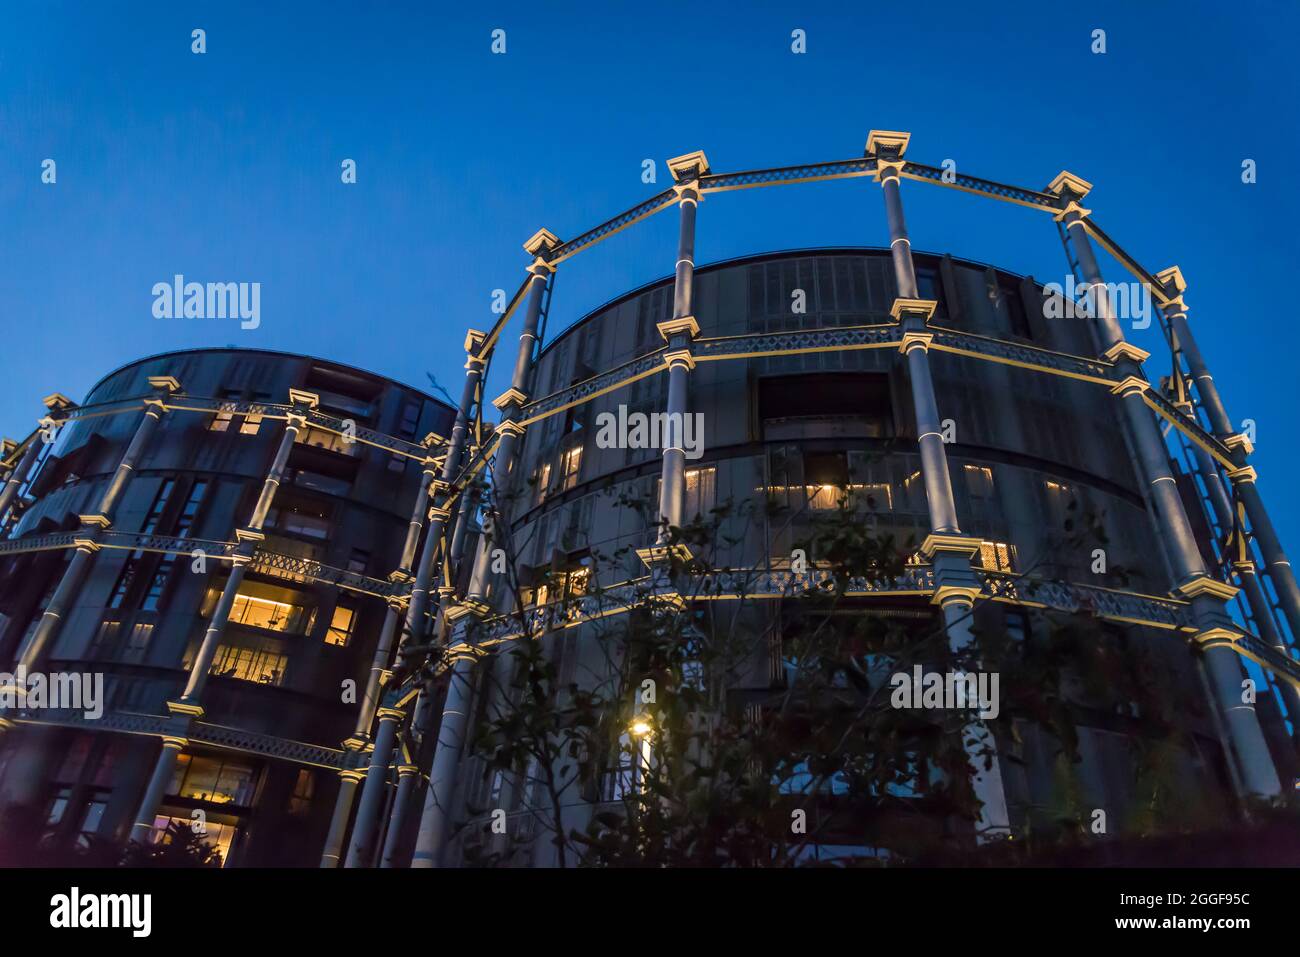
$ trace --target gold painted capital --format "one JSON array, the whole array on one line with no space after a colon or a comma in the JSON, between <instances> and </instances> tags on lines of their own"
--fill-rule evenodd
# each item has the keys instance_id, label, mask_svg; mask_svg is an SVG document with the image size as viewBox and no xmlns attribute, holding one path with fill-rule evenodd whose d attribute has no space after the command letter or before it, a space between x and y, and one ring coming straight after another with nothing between
<instances>
[{"instance_id":1,"label":"gold painted capital","mask_svg":"<svg viewBox=\"0 0 1300 957\"><path fill-rule=\"evenodd\" d=\"M1063 209L1053 215L1054 221L1061 222L1072 214L1077 214L1079 220L1085 219L1091 214L1092 210L1082 206L1073 200L1070 200Z\"/></svg>"},{"instance_id":2,"label":"gold painted capital","mask_svg":"<svg viewBox=\"0 0 1300 957\"><path fill-rule=\"evenodd\" d=\"M499 410L503 410L512 403L523 404L527 401L528 396L521 390L511 387L496 398L492 400L492 405Z\"/></svg>"},{"instance_id":3,"label":"gold painted capital","mask_svg":"<svg viewBox=\"0 0 1300 957\"><path fill-rule=\"evenodd\" d=\"M179 381L175 377L169 376L148 376L147 383L153 388L170 392L179 392L181 388Z\"/></svg>"},{"instance_id":4,"label":"gold painted capital","mask_svg":"<svg viewBox=\"0 0 1300 957\"><path fill-rule=\"evenodd\" d=\"M526 430L525 426L512 420L501 421L494 430L504 435L522 436Z\"/></svg>"},{"instance_id":5,"label":"gold painted capital","mask_svg":"<svg viewBox=\"0 0 1300 957\"><path fill-rule=\"evenodd\" d=\"M290 389L288 394L291 404L304 406L310 409L316 409L320 400L317 394L303 390L295 389Z\"/></svg>"},{"instance_id":6,"label":"gold painted capital","mask_svg":"<svg viewBox=\"0 0 1300 957\"><path fill-rule=\"evenodd\" d=\"M687 180L708 175L711 167L703 150L697 150L692 152L668 159L665 163L678 184Z\"/></svg>"},{"instance_id":7,"label":"gold painted capital","mask_svg":"<svg viewBox=\"0 0 1300 957\"><path fill-rule=\"evenodd\" d=\"M540 258L547 252L560 245L560 241L556 235L547 229L541 228L523 244L524 250L535 257Z\"/></svg>"},{"instance_id":8,"label":"gold painted capital","mask_svg":"<svg viewBox=\"0 0 1300 957\"><path fill-rule=\"evenodd\" d=\"M1236 433L1226 436L1222 440L1223 444L1230 449L1235 450L1240 449L1244 455L1248 456L1252 454L1254 450L1253 445L1248 437L1242 433Z\"/></svg>"},{"instance_id":9,"label":"gold painted capital","mask_svg":"<svg viewBox=\"0 0 1300 957\"><path fill-rule=\"evenodd\" d=\"M917 347L923 351L927 351L934 338L933 333L926 332L908 331L902 337L899 347L899 352L905 355Z\"/></svg>"},{"instance_id":10,"label":"gold painted capital","mask_svg":"<svg viewBox=\"0 0 1300 957\"><path fill-rule=\"evenodd\" d=\"M1203 648L1208 648L1224 646L1234 646L1242 636L1238 633L1225 628L1216 627L1197 632L1191 640Z\"/></svg>"},{"instance_id":11,"label":"gold painted capital","mask_svg":"<svg viewBox=\"0 0 1300 957\"><path fill-rule=\"evenodd\" d=\"M556 267L545 261L542 257L538 256L534 260L527 268L527 272L531 274L534 279L540 279L545 280L548 276L556 271Z\"/></svg>"},{"instance_id":12,"label":"gold painted capital","mask_svg":"<svg viewBox=\"0 0 1300 957\"><path fill-rule=\"evenodd\" d=\"M672 335L685 332L692 338L699 334L700 328L697 320L692 314L660 322L656 326L664 341L668 341Z\"/></svg>"},{"instance_id":13,"label":"gold painted capital","mask_svg":"<svg viewBox=\"0 0 1300 957\"><path fill-rule=\"evenodd\" d=\"M169 713L185 715L193 717L202 717L204 714L204 709L197 703L188 702L181 700L168 700L166 704Z\"/></svg>"},{"instance_id":14,"label":"gold painted capital","mask_svg":"<svg viewBox=\"0 0 1300 957\"><path fill-rule=\"evenodd\" d=\"M981 540L964 535L956 534L930 533L922 543L919 549L920 554L927 559L932 560L935 554L942 552L963 554L973 558L981 549Z\"/></svg>"},{"instance_id":15,"label":"gold painted capital","mask_svg":"<svg viewBox=\"0 0 1300 957\"><path fill-rule=\"evenodd\" d=\"M43 404L51 411L61 411L72 408L76 405L72 400L60 393L53 393L42 400Z\"/></svg>"},{"instance_id":16,"label":"gold painted capital","mask_svg":"<svg viewBox=\"0 0 1300 957\"><path fill-rule=\"evenodd\" d=\"M1045 191L1060 196L1066 191L1070 192L1078 199L1082 199L1093 189L1093 184L1063 169L1048 185Z\"/></svg>"},{"instance_id":17,"label":"gold painted capital","mask_svg":"<svg viewBox=\"0 0 1300 957\"><path fill-rule=\"evenodd\" d=\"M1150 357L1150 353L1137 347L1126 341L1119 341L1114 344L1103 353L1104 357L1113 363L1118 362L1122 357L1138 363L1144 362Z\"/></svg>"},{"instance_id":18,"label":"gold painted capital","mask_svg":"<svg viewBox=\"0 0 1300 957\"><path fill-rule=\"evenodd\" d=\"M1181 294L1186 290L1187 286L1185 279L1179 267L1174 265L1156 273L1155 278L1167 289L1171 289L1181 300Z\"/></svg>"},{"instance_id":19,"label":"gold painted capital","mask_svg":"<svg viewBox=\"0 0 1300 957\"><path fill-rule=\"evenodd\" d=\"M1148 381L1136 376L1128 376L1113 386L1110 390L1113 394L1123 397L1127 397L1131 395L1144 393L1152 387Z\"/></svg>"},{"instance_id":20,"label":"gold painted capital","mask_svg":"<svg viewBox=\"0 0 1300 957\"><path fill-rule=\"evenodd\" d=\"M902 159L910 142L910 132L879 130L872 129L869 133L865 148L865 154L878 156L882 150L890 154L890 159Z\"/></svg>"},{"instance_id":21,"label":"gold painted capital","mask_svg":"<svg viewBox=\"0 0 1300 957\"><path fill-rule=\"evenodd\" d=\"M486 333L482 331L470 328L467 332L464 342L464 350L472 356L477 353L478 350L486 340Z\"/></svg>"},{"instance_id":22,"label":"gold painted capital","mask_svg":"<svg viewBox=\"0 0 1300 957\"><path fill-rule=\"evenodd\" d=\"M1244 466L1240 468L1229 470L1225 473L1232 483L1257 482L1257 472L1255 468L1251 466Z\"/></svg>"},{"instance_id":23,"label":"gold painted capital","mask_svg":"<svg viewBox=\"0 0 1300 957\"><path fill-rule=\"evenodd\" d=\"M1236 587L1208 576L1200 576L1180 585L1177 590L1189 598L1207 595L1226 601L1230 600L1236 596L1240 589Z\"/></svg>"},{"instance_id":24,"label":"gold painted capital","mask_svg":"<svg viewBox=\"0 0 1300 957\"><path fill-rule=\"evenodd\" d=\"M936 300L901 298L895 299L891 307L890 314L896 321L900 321L906 316L918 315L928 323L933 316L938 304Z\"/></svg>"},{"instance_id":25,"label":"gold painted capital","mask_svg":"<svg viewBox=\"0 0 1300 957\"><path fill-rule=\"evenodd\" d=\"M685 543L678 543L671 546L657 545L636 549L635 552L646 566L652 568L667 563L674 557L683 562L690 561L693 557L691 550Z\"/></svg>"},{"instance_id":26,"label":"gold painted capital","mask_svg":"<svg viewBox=\"0 0 1300 957\"><path fill-rule=\"evenodd\" d=\"M689 349L667 351L664 353L663 358L666 365L671 369L675 364L680 363L692 371L695 367L695 361L693 356Z\"/></svg>"},{"instance_id":27,"label":"gold painted capital","mask_svg":"<svg viewBox=\"0 0 1300 957\"><path fill-rule=\"evenodd\" d=\"M979 586L963 585L941 585L936 590L931 603L946 606L951 603L969 607L973 606L975 600L981 594L982 590Z\"/></svg>"}]
</instances>

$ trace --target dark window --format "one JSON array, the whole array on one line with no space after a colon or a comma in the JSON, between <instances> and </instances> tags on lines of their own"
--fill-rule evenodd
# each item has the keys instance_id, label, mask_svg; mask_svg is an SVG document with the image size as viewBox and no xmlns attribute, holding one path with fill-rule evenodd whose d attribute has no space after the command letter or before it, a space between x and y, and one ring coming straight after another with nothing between
<instances>
[{"instance_id":1,"label":"dark window","mask_svg":"<svg viewBox=\"0 0 1300 957\"><path fill-rule=\"evenodd\" d=\"M817 373L813 374L765 377L759 380L760 417L764 421L801 419L810 420L857 420L865 425L866 435L886 438L894 433L888 376L876 373Z\"/></svg>"},{"instance_id":2,"label":"dark window","mask_svg":"<svg viewBox=\"0 0 1300 957\"><path fill-rule=\"evenodd\" d=\"M140 529L141 533L148 535L156 531L175 483L173 479L167 477L163 482Z\"/></svg>"},{"instance_id":3,"label":"dark window","mask_svg":"<svg viewBox=\"0 0 1300 957\"><path fill-rule=\"evenodd\" d=\"M943 286L940 275L937 269L929 267L918 267L916 271L916 280L918 292L918 298L938 302L935 312L936 316L947 316L946 304L943 293Z\"/></svg>"},{"instance_id":4,"label":"dark window","mask_svg":"<svg viewBox=\"0 0 1300 957\"><path fill-rule=\"evenodd\" d=\"M415 438L419 420L421 403L417 401L408 401L403 408L398 430L398 436L411 440Z\"/></svg>"},{"instance_id":5,"label":"dark window","mask_svg":"<svg viewBox=\"0 0 1300 957\"><path fill-rule=\"evenodd\" d=\"M108 607L114 609L120 609L133 582L138 573L141 559L137 557L143 554L139 552L133 554L128 559L120 575L108 602Z\"/></svg>"},{"instance_id":6,"label":"dark window","mask_svg":"<svg viewBox=\"0 0 1300 957\"><path fill-rule=\"evenodd\" d=\"M178 537L188 537L194 525L195 519L207 490L210 482L206 479L196 479L191 488L190 493L185 502L178 517L174 531L174 535Z\"/></svg>"},{"instance_id":7,"label":"dark window","mask_svg":"<svg viewBox=\"0 0 1300 957\"><path fill-rule=\"evenodd\" d=\"M175 557L168 557L161 562L151 579L149 586L141 600L140 609L148 611L157 610L166 584L175 565Z\"/></svg>"},{"instance_id":8,"label":"dark window","mask_svg":"<svg viewBox=\"0 0 1300 957\"><path fill-rule=\"evenodd\" d=\"M1032 333L1020 291L1018 281L1008 279L1002 281L999 286L999 296L1007 313L1011 334L1024 339L1033 339Z\"/></svg>"}]
</instances>

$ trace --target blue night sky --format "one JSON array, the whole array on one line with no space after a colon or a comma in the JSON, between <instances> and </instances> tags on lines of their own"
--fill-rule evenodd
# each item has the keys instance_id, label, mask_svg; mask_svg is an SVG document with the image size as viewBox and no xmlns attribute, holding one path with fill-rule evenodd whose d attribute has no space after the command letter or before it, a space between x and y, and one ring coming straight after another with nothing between
<instances>
[{"instance_id":1,"label":"blue night sky","mask_svg":"<svg viewBox=\"0 0 1300 957\"><path fill-rule=\"evenodd\" d=\"M519 244L542 225L566 239L665 187L663 159L702 147L717 172L860 156L870 128L911 130L910 158L1039 189L1064 167L1097 184L1088 202L1098 223L1152 271L1177 262L1188 277L1192 321L1235 418L1258 421L1257 468L1284 540L1300 551L1300 521L1285 475L1300 471L1295 442L1295 323L1286 291L1297 264L1295 5L1291 3L965 3L910 5L784 4L607 4L591 15L573 3L477 4L447 14L426 3L4 3L0 23L0 302L5 324L0 434L25 436L53 390L80 399L98 377L139 356L180 348L228 344L314 353L425 387L427 370L458 395L465 327L489 328L492 290L515 290L527 260ZM772 249L887 242L879 188L865 180L712 195L699 211L699 262ZM908 182L903 185L913 246L996 264L1061 283L1066 265L1050 218L1034 211ZM676 217L665 213L560 267L550 327L554 331L629 288L672 272ZM180 273L192 280L261 282L261 327L243 331L235 320L154 319L151 287ZM1132 337L1154 353L1149 375L1168 371L1155 326ZM660 161L659 184L641 183L642 159ZM1242 185L1242 159L1258 161L1258 184ZM507 30L507 54L490 53L492 29ZM1090 53L1092 29L1107 30L1107 54ZM190 53L193 28L207 30L207 54ZM807 31L807 54L790 53L792 29ZM43 159L57 160L57 185L41 184ZM339 182L344 158L357 161L358 183ZM1129 278L1104 259L1111 280Z\"/></svg>"}]
</instances>

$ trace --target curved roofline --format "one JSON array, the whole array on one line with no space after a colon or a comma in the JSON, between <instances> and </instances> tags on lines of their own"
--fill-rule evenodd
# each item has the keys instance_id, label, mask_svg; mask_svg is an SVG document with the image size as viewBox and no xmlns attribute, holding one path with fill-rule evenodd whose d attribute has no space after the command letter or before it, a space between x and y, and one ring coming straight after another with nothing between
<instances>
[{"instance_id":1,"label":"curved roofline","mask_svg":"<svg viewBox=\"0 0 1300 957\"><path fill-rule=\"evenodd\" d=\"M231 346L218 347L203 347L175 350L144 356L126 363L104 375L88 389L86 395L90 395L110 378L136 365L168 357L202 353L224 353L257 354L318 362L354 372L415 392L427 399L456 412L455 406L423 390L387 376L343 362L302 353L294 353L277 350Z\"/></svg>"},{"instance_id":2,"label":"curved roofline","mask_svg":"<svg viewBox=\"0 0 1300 957\"><path fill-rule=\"evenodd\" d=\"M697 275L703 272L773 259L812 254L853 254L872 253L890 255L890 247L868 246L828 246L824 247L804 247L749 254L696 266L693 272ZM676 279L674 274L669 274L636 287L609 300L584 314L545 343L537 358L545 354L551 347L592 318L645 292ZM913 255L940 258L948 255L955 263L978 268L990 268L1014 278L1025 279L1025 275L992 264L925 250L913 250Z\"/></svg>"}]
</instances>

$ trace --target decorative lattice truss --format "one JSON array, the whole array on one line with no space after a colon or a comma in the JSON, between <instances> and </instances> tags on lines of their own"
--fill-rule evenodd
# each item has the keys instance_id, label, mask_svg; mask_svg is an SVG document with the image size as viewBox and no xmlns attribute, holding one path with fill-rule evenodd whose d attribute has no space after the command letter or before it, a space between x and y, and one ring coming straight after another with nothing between
<instances>
[{"instance_id":1,"label":"decorative lattice truss","mask_svg":"<svg viewBox=\"0 0 1300 957\"><path fill-rule=\"evenodd\" d=\"M1228 469L1236 469L1231 452L1222 442L1201 426L1196 420L1178 409L1172 402L1156 389L1148 389L1143 392L1143 398L1148 406L1182 432Z\"/></svg>"},{"instance_id":2,"label":"decorative lattice truss","mask_svg":"<svg viewBox=\"0 0 1300 957\"><path fill-rule=\"evenodd\" d=\"M199 551L208 559L229 560L234 556L239 543L105 530L88 535L84 532L59 532L0 541L0 555L25 553L75 547L78 541L92 540L99 547L135 551L147 551L188 557ZM381 598L403 598L410 594L410 582L380 579L337 568L310 559L284 554L260 547L253 554L250 567L257 572L295 581L319 583Z\"/></svg>"},{"instance_id":3,"label":"decorative lattice truss","mask_svg":"<svg viewBox=\"0 0 1300 957\"><path fill-rule=\"evenodd\" d=\"M666 347L662 347L615 368L556 392L524 406L521 415L521 425L527 425L632 383L662 370L665 366L663 358Z\"/></svg>"},{"instance_id":4,"label":"decorative lattice truss","mask_svg":"<svg viewBox=\"0 0 1300 957\"><path fill-rule=\"evenodd\" d=\"M811 593L836 594L846 598L931 597L936 589L933 567L926 565L910 566L899 579L881 581L857 577L842 582L831 570L813 568L800 575L786 569L733 569L713 571L679 582L685 591L663 579L645 578L605 588L593 594L526 609L523 613L494 616L474 626L463 618L453 631L452 642L468 649L472 631L473 646L480 649L527 636L532 637L618 615L647 602L670 599L679 604L706 601L797 598ZM977 570L982 598L1029 608L1088 615L1114 622L1174 631L1190 638L1196 631L1189 602L1178 599L1019 575ZM1232 648L1286 680L1300 687L1300 662L1243 631Z\"/></svg>"},{"instance_id":5,"label":"decorative lattice truss","mask_svg":"<svg viewBox=\"0 0 1300 957\"><path fill-rule=\"evenodd\" d=\"M871 158L857 158L850 160L705 176L700 179L701 192L707 193L757 187L803 183L874 175L877 163Z\"/></svg>"},{"instance_id":6,"label":"decorative lattice truss","mask_svg":"<svg viewBox=\"0 0 1300 957\"><path fill-rule=\"evenodd\" d=\"M953 170L949 176L950 182L944 178L946 170L908 161L900 174L905 178L926 182L957 189L1054 213L1059 212L1060 200L1056 195L998 183L967 175Z\"/></svg>"},{"instance_id":7,"label":"decorative lattice truss","mask_svg":"<svg viewBox=\"0 0 1300 957\"><path fill-rule=\"evenodd\" d=\"M699 339L691 344L692 355L697 362L738 358L779 356L807 353L880 348L896 348L901 340L901 331L896 324L832 327L788 332L758 333L731 337Z\"/></svg>"},{"instance_id":8,"label":"decorative lattice truss","mask_svg":"<svg viewBox=\"0 0 1300 957\"><path fill-rule=\"evenodd\" d=\"M547 259L548 264L555 265L617 232L674 205L676 201L676 195L673 189L664 191L554 249Z\"/></svg>"},{"instance_id":9,"label":"decorative lattice truss","mask_svg":"<svg viewBox=\"0 0 1300 957\"><path fill-rule=\"evenodd\" d=\"M65 709L43 709L39 712L16 711L6 716L20 724L73 727L84 730L163 737L180 735L194 743L256 756L276 759L334 770L346 769L364 762L357 755L340 749L286 739L273 735L198 721L192 722L182 730L177 727L175 717L170 715L151 715L127 712L107 712L93 720L86 718L82 712Z\"/></svg>"},{"instance_id":10,"label":"decorative lattice truss","mask_svg":"<svg viewBox=\"0 0 1300 957\"><path fill-rule=\"evenodd\" d=\"M286 555L259 548L254 553L249 570L300 582L311 582L335 586L342 589L382 598L403 597L410 593L411 583L378 579L333 567L311 559Z\"/></svg>"},{"instance_id":11,"label":"decorative lattice truss","mask_svg":"<svg viewBox=\"0 0 1300 957\"><path fill-rule=\"evenodd\" d=\"M931 326L934 337L930 345L933 349L1006 364L1049 374L1053 374L1109 386L1113 386L1119 381L1112 364L1104 360L1086 358L1009 341Z\"/></svg>"}]
</instances>

